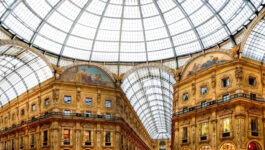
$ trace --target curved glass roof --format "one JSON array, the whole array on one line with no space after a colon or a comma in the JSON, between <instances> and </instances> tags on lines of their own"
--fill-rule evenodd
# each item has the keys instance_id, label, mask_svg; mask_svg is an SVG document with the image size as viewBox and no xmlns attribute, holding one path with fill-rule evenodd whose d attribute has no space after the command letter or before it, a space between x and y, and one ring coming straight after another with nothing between
<instances>
[{"instance_id":1,"label":"curved glass roof","mask_svg":"<svg viewBox=\"0 0 265 150\"><path fill-rule=\"evenodd\" d=\"M130 102L146 129L152 139L167 139L171 137L171 124L172 114L173 92L173 85L175 81L173 77L162 69L154 68L142 68L133 73L126 78L123 82L121 86L126 95Z\"/></svg>"},{"instance_id":2,"label":"curved glass roof","mask_svg":"<svg viewBox=\"0 0 265 150\"><path fill-rule=\"evenodd\" d=\"M243 55L244 56L254 59L258 61L265 62L265 18L262 18L255 26L252 30L244 46Z\"/></svg>"},{"instance_id":3,"label":"curved glass roof","mask_svg":"<svg viewBox=\"0 0 265 150\"><path fill-rule=\"evenodd\" d=\"M141 62L165 59L193 53L206 49L229 38L242 28L242 25L246 25L262 7L263 0L162 0L0 0L0 20L2 26L28 43L57 55L77 59L90 61L113 62Z\"/></svg>"},{"instance_id":4,"label":"curved glass roof","mask_svg":"<svg viewBox=\"0 0 265 150\"><path fill-rule=\"evenodd\" d=\"M5 104L27 91L31 89L31 88L52 77L53 73L47 65L40 57L33 53L29 51L16 46L0 46L0 106Z\"/></svg>"}]
</instances>

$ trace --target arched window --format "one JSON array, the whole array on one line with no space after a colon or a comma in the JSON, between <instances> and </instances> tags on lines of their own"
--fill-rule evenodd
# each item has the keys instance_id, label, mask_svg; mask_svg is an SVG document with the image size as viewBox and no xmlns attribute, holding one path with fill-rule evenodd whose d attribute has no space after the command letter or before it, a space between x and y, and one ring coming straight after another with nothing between
<instances>
[{"instance_id":1,"label":"arched window","mask_svg":"<svg viewBox=\"0 0 265 150\"><path fill-rule=\"evenodd\" d=\"M248 150L262 150L261 145L260 147L260 143L259 145L258 143L253 141L254 142L250 142L248 145Z\"/></svg>"},{"instance_id":2,"label":"arched window","mask_svg":"<svg viewBox=\"0 0 265 150\"><path fill-rule=\"evenodd\" d=\"M235 145L231 143L225 143L221 146L220 150L236 150Z\"/></svg>"},{"instance_id":3,"label":"arched window","mask_svg":"<svg viewBox=\"0 0 265 150\"><path fill-rule=\"evenodd\" d=\"M210 146L206 145L203 146L199 149L202 150L212 150L212 148Z\"/></svg>"}]
</instances>

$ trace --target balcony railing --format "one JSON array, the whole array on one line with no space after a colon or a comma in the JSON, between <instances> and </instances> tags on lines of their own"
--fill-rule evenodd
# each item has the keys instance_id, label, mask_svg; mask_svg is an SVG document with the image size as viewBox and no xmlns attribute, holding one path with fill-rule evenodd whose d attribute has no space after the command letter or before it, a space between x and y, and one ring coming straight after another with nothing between
<instances>
[{"instance_id":1,"label":"balcony railing","mask_svg":"<svg viewBox=\"0 0 265 150\"><path fill-rule=\"evenodd\" d=\"M10 127L5 127L4 129L0 130L0 134L6 132L7 132L16 128L18 128L26 124L28 124L40 121L40 120L44 120L49 118L56 117L70 118L72 119L76 118L91 119L96 119L112 121L122 121L129 129L139 140L143 142L147 149L149 149L147 145L145 144L134 130L134 129L130 127L130 126L123 118L115 116L112 116L112 115L106 119L106 116L104 115L91 115L87 116L84 112L84 114L80 113L75 113L65 114L62 112L45 112L44 115L39 116L37 117L33 117L29 120L25 121L20 121L22 122L18 124L14 124ZM45 142L44 141L43 146L47 146L48 144L49 143Z\"/></svg>"},{"instance_id":2,"label":"balcony railing","mask_svg":"<svg viewBox=\"0 0 265 150\"><path fill-rule=\"evenodd\" d=\"M180 111L177 112L173 114L173 117L182 115L187 113L192 112L199 110L205 109L212 106L221 104L230 102L231 101L238 98L242 98L249 99L249 100L258 102L265 103L265 99L263 98L254 97L250 95L242 93L237 93L239 94L230 95L229 99L219 99L210 101L202 107L202 105L194 106L184 110Z\"/></svg>"}]
</instances>

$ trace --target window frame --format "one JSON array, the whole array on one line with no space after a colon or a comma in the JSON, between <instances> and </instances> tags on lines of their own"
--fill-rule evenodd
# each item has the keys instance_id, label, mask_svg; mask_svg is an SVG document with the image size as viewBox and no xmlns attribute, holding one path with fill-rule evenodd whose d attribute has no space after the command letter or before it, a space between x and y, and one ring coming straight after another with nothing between
<instances>
[{"instance_id":1,"label":"window frame","mask_svg":"<svg viewBox=\"0 0 265 150\"><path fill-rule=\"evenodd\" d=\"M89 97L86 97L85 100L85 104L88 106L92 106L93 102L93 99ZM90 104L87 103L87 100L90 100Z\"/></svg>"},{"instance_id":2,"label":"window frame","mask_svg":"<svg viewBox=\"0 0 265 150\"><path fill-rule=\"evenodd\" d=\"M72 102L72 97L68 95L65 95L64 98L64 104L71 104Z\"/></svg>"},{"instance_id":3,"label":"window frame","mask_svg":"<svg viewBox=\"0 0 265 150\"><path fill-rule=\"evenodd\" d=\"M107 108L111 108L112 105L112 101L110 100L105 100L105 107Z\"/></svg>"},{"instance_id":4,"label":"window frame","mask_svg":"<svg viewBox=\"0 0 265 150\"><path fill-rule=\"evenodd\" d=\"M208 92L208 87L207 86L203 86L202 85L200 94L202 95L206 95ZM202 90L205 89L204 91ZM207 92L204 92L205 91Z\"/></svg>"}]
</instances>

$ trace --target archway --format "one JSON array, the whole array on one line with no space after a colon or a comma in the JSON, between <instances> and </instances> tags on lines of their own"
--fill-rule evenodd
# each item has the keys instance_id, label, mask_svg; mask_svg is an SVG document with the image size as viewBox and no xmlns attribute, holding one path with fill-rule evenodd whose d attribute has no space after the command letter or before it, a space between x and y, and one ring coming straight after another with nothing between
<instances>
[{"instance_id":1,"label":"archway","mask_svg":"<svg viewBox=\"0 0 265 150\"><path fill-rule=\"evenodd\" d=\"M236 150L235 145L231 143L225 143L221 146L220 150Z\"/></svg>"},{"instance_id":2,"label":"archway","mask_svg":"<svg viewBox=\"0 0 265 150\"><path fill-rule=\"evenodd\" d=\"M262 150L262 149L259 143L253 141L249 143L247 147L248 150Z\"/></svg>"},{"instance_id":3,"label":"archway","mask_svg":"<svg viewBox=\"0 0 265 150\"><path fill-rule=\"evenodd\" d=\"M188 147L183 147L182 150L192 150Z\"/></svg>"},{"instance_id":4,"label":"archway","mask_svg":"<svg viewBox=\"0 0 265 150\"><path fill-rule=\"evenodd\" d=\"M212 150L211 146L207 145L203 145L205 146L201 146L200 150Z\"/></svg>"}]
</instances>

